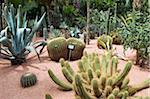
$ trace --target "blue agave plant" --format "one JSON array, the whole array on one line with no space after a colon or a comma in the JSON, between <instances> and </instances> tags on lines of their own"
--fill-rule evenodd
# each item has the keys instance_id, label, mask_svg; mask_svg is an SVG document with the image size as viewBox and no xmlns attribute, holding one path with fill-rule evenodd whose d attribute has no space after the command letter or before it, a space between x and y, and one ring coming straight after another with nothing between
<instances>
[{"instance_id":1,"label":"blue agave plant","mask_svg":"<svg viewBox=\"0 0 150 99\"><path fill-rule=\"evenodd\" d=\"M21 13L21 6L20 4L17 10L17 14L15 17L15 9L12 4L11 6L5 6L4 10L3 11L3 15L8 26L5 29L1 31L0 36L0 42L2 46L0 49L1 50L0 57L7 59L11 61L12 65L17 65L22 63L26 61L26 57L30 52L35 51L39 58L39 53L34 49L42 45L43 43L44 42L36 43L32 42L34 36L37 30L40 26L41 25L46 13L45 12L39 20L37 16L35 20L32 28L27 27L28 21L26 17L26 13L24 14ZM36 45L36 46L33 45L37 44Z\"/></svg>"}]
</instances>

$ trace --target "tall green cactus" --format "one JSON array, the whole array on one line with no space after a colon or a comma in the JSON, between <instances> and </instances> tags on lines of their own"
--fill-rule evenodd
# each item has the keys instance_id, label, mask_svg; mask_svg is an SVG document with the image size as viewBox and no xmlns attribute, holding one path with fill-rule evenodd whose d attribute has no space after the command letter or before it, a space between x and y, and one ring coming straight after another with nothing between
<instances>
[{"instance_id":1,"label":"tall green cactus","mask_svg":"<svg viewBox=\"0 0 150 99\"><path fill-rule=\"evenodd\" d=\"M71 88L75 91L75 95L76 99L128 99L132 98L135 93L145 88L149 87L150 81L150 79L148 79L141 83L136 85L129 85L130 78L129 80L128 75L128 74L132 67L132 62L128 61L126 65L125 66L123 71L118 71L117 69L118 63L118 59L116 56L112 56L112 51L110 50L106 52L99 58L100 57L96 54L90 54L84 53L84 54L80 61L79 59L78 66L78 70L79 71L75 72L72 70L69 64L69 68L66 67L68 63L68 61L66 65L66 63L62 58L60 61L62 67L62 71L68 82L67 84L71 85ZM73 71L73 74L71 74L70 70ZM58 84L61 88L63 86L59 84ZM61 83L63 83L63 81L58 81Z\"/></svg>"}]
</instances>

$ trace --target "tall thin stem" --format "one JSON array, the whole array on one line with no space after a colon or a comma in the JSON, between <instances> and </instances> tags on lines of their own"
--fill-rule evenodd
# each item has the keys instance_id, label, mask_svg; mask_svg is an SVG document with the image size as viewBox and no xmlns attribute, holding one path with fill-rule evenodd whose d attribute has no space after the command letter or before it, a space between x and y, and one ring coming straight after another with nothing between
<instances>
[{"instance_id":1,"label":"tall thin stem","mask_svg":"<svg viewBox=\"0 0 150 99\"><path fill-rule=\"evenodd\" d=\"M86 40L89 45L89 28L90 16L90 0L87 0L87 24L86 29L87 35Z\"/></svg>"}]
</instances>

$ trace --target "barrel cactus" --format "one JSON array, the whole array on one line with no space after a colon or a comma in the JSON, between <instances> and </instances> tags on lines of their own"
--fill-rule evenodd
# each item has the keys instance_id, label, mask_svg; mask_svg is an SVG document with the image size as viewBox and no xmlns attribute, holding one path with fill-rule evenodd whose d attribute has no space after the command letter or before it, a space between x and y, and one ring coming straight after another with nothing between
<instances>
[{"instance_id":1,"label":"barrel cactus","mask_svg":"<svg viewBox=\"0 0 150 99\"><path fill-rule=\"evenodd\" d=\"M25 87L29 87L35 85L37 81L37 78L35 74L29 72L24 74L23 74L20 81L23 88L24 87L25 89Z\"/></svg>"},{"instance_id":2,"label":"barrel cactus","mask_svg":"<svg viewBox=\"0 0 150 99\"><path fill-rule=\"evenodd\" d=\"M138 84L134 85L129 85L130 79L128 78L128 74L132 67L132 62L128 61L125 65L124 69L121 71L117 69L118 63L118 58L115 56L113 56L112 51L108 51L103 54L102 54L100 58L99 57L96 53L90 54L84 53L84 54L80 61L79 59L78 66L78 71L76 72L74 72L68 62L63 59L60 60L63 75L64 75L68 82L64 82L58 79L50 69L49 68L48 72L53 81L60 86L61 89L68 90L74 90L76 99L132 99L135 93L139 91L148 87L149 87L150 82L150 78Z\"/></svg>"},{"instance_id":3,"label":"barrel cactus","mask_svg":"<svg viewBox=\"0 0 150 99\"><path fill-rule=\"evenodd\" d=\"M66 39L62 37L57 37L59 38L55 38L49 41L48 40L47 48L49 56L49 57L52 59L50 60L59 61L60 57L61 58L67 59L68 55L67 44Z\"/></svg>"},{"instance_id":4,"label":"barrel cactus","mask_svg":"<svg viewBox=\"0 0 150 99\"><path fill-rule=\"evenodd\" d=\"M54 99L50 96L52 95L46 94L45 97L45 99Z\"/></svg>"},{"instance_id":5,"label":"barrel cactus","mask_svg":"<svg viewBox=\"0 0 150 99\"><path fill-rule=\"evenodd\" d=\"M74 50L72 50L71 56L71 60L76 60L81 58L83 54L83 51L85 47L85 44L80 40L76 38L71 38L67 39L67 44L69 45L70 44L75 46Z\"/></svg>"},{"instance_id":6,"label":"barrel cactus","mask_svg":"<svg viewBox=\"0 0 150 99\"><path fill-rule=\"evenodd\" d=\"M103 35L99 37L97 41L97 44L98 48L102 49L100 48L104 49L107 49L108 50L112 48L112 44L113 40L109 35Z\"/></svg>"}]
</instances>

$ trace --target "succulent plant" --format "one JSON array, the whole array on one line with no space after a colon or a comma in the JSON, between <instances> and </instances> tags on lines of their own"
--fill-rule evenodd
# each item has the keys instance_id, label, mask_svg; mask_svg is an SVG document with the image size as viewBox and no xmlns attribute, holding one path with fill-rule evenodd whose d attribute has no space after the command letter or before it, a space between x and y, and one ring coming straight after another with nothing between
<instances>
[{"instance_id":1,"label":"succulent plant","mask_svg":"<svg viewBox=\"0 0 150 99\"><path fill-rule=\"evenodd\" d=\"M50 60L59 61L60 57L61 58L67 59L68 57L67 42L65 38L63 37L57 37L59 38L55 38L53 39L48 41L47 46L48 53L50 58L52 59Z\"/></svg>"},{"instance_id":2,"label":"succulent plant","mask_svg":"<svg viewBox=\"0 0 150 99\"><path fill-rule=\"evenodd\" d=\"M85 51L81 60L79 60L78 65L78 71L76 72L74 72L68 62L63 59L60 59L62 70L63 75L64 75L68 82L64 82L58 79L50 69L49 68L48 72L53 81L60 86L61 89L66 90L74 90L76 99L129 99L131 98L132 99L133 95L137 92L148 87L149 87L150 82L150 78L146 80L145 81L135 85L129 85L130 79L128 78L128 74L132 67L132 62L128 61L125 66L123 70L121 71L117 69L118 63L118 58L112 54L112 50L110 50L102 54L100 58L99 57L96 53L88 54Z\"/></svg>"},{"instance_id":3,"label":"succulent plant","mask_svg":"<svg viewBox=\"0 0 150 99\"><path fill-rule=\"evenodd\" d=\"M28 87L35 85L37 81L37 78L35 74L29 72L27 73L26 73L21 76L21 80L20 80L22 87L25 87L23 88Z\"/></svg>"},{"instance_id":4,"label":"succulent plant","mask_svg":"<svg viewBox=\"0 0 150 99\"><path fill-rule=\"evenodd\" d=\"M111 36L113 40L113 44L118 44L118 45L122 44L121 35L120 37L119 33L116 32L118 31L112 31L111 33L110 31L110 36Z\"/></svg>"},{"instance_id":5,"label":"succulent plant","mask_svg":"<svg viewBox=\"0 0 150 99\"><path fill-rule=\"evenodd\" d=\"M79 59L83 56L83 52L85 47L85 45L80 39L74 38L71 38L67 39L67 45L71 45L70 44L75 46L74 50L72 50L71 55L71 60L75 60Z\"/></svg>"},{"instance_id":6,"label":"succulent plant","mask_svg":"<svg viewBox=\"0 0 150 99\"><path fill-rule=\"evenodd\" d=\"M45 99L54 99L50 96L52 95L46 94L45 97Z\"/></svg>"},{"instance_id":7,"label":"succulent plant","mask_svg":"<svg viewBox=\"0 0 150 99\"><path fill-rule=\"evenodd\" d=\"M43 15L38 22L38 17L35 18L34 24L32 28L27 27L28 21L26 18L26 12L25 14L21 13L21 4L17 10L17 14L15 17L15 9L12 4L11 6L5 6L4 10L3 11L3 15L5 19L8 26L3 30L1 31L0 36L0 42L2 45L2 47L0 49L1 51L0 56L3 58L11 61L12 65L19 65L24 62L25 62L26 58L27 55L31 52L35 51L39 59L39 53L34 49L40 46L40 45L45 43L42 42L41 44L38 43L39 44L35 47L34 48L34 43L32 41L35 34L37 30L40 26L41 25L43 20L45 16L45 12Z\"/></svg>"},{"instance_id":8,"label":"succulent plant","mask_svg":"<svg viewBox=\"0 0 150 99\"><path fill-rule=\"evenodd\" d=\"M112 45L113 39L108 35L102 34L104 35L102 35L98 38L97 43L98 48L102 49L100 48L104 49L108 49L106 50L112 49Z\"/></svg>"}]
</instances>

